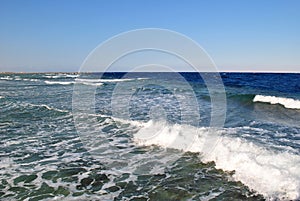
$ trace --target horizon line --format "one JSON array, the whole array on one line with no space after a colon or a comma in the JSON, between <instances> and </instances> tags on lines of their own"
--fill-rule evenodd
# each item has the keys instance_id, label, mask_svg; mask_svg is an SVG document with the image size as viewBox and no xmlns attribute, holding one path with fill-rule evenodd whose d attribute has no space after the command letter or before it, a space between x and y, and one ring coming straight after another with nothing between
<instances>
[{"instance_id":1,"label":"horizon line","mask_svg":"<svg viewBox=\"0 0 300 201\"><path fill-rule=\"evenodd\" d=\"M77 74L84 73L82 74L89 73L176 73L174 72L181 73L293 73L297 74L300 73L300 71L242 71L234 70L232 71L227 70L223 71L203 71L199 72L195 71L137 71L133 72L129 71L109 71L105 72L97 71L89 71L85 72L75 71L44 71L28 72L24 72L20 71L16 72L12 71L1 71L0 74L36 74L59 73L64 73Z\"/></svg>"}]
</instances>

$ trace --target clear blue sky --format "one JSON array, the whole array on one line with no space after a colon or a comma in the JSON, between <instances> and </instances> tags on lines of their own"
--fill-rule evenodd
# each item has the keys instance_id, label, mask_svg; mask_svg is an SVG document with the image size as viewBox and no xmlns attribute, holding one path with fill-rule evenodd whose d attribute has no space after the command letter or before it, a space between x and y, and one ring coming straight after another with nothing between
<instances>
[{"instance_id":1,"label":"clear blue sky","mask_svg":"<svg viewBox=\"0 0 300 201\"><path fill-rule=\"evenodd\" d=\"M111 37L122 32L137 29L151 27L169 29L185 34L199 43L210 55L221 70L268 71L272 70L283 71L300 71L300 0L205 0L185 1L161 0L80 0L0 0L0 71L77 71L84 59L98 44Z\"/></svg>"}]
</instances>

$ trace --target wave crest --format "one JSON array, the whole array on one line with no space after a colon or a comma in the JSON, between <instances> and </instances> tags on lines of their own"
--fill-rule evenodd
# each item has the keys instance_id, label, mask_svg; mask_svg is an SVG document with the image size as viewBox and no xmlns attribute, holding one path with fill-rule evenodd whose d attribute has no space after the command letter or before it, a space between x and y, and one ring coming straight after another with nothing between
<instances>
[{"instance_id":1,"label":"wave crest","mask_svg":"<svg viewBox=\"0 0 300 201\"><path fill-rule=\"evenodd\" d=\"M272 96L256 95L253 100L253 102L259 102L273 104L279 104L285 107L285 108L292 109L300 109L300 100L296 100L291 98L287 98Z\"/></svg>"},{"instance_id":2,"label":"wave crest","mask_svg":"<svg viewBox=\"0 0 300 201\"><path fill-rule=\"evenodd\" d=\"M167 148L173 148L191 152L200 153L203 162L215 161L216 168L226 171L234 171L233 180L240 181L251 189L261 194L268 200L278 199L287 200L300 199L300 156L295 154L284 151L276 151L272 149L268 149L239 137L229 136L226 134L239 132L239 130L234 128L225 128L216 130L220 137L218 142L212 151L206 153L205 150L212 150L205 147L210 145L205 143L209 133L207 128L200 128L184 125L170 125L160 122L149 122L144 124L140 130L134 136L134 141L139 145L145 146L156 145ZM193 142L191 146L186 146L187 142ZM149 133L157 133L150 137Z\"/></svg>"}]
</instances>

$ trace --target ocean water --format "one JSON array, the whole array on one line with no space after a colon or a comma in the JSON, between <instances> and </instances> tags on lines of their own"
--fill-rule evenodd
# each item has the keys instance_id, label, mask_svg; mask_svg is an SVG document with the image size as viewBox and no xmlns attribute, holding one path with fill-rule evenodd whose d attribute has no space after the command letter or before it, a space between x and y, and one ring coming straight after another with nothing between
<instances>
[{"instance_id":1,"label":"ocean water","mask_svg":"<svg viewBox=\"0 0 300 201\"><path fill-rule=\"evenodd\" d=\"M0 200L154 200L300 200L300 74L242 73L220 73L225 87L226 98L222 108L218 108L220 113L227 113L223 126L211 128L212 112L216 105L212 105L212 96L223 91L209 91L198 73L107 73L102 76L96 73L85 74L50 73L46 74L0 74Z\"/></svg>"}]
</instances>

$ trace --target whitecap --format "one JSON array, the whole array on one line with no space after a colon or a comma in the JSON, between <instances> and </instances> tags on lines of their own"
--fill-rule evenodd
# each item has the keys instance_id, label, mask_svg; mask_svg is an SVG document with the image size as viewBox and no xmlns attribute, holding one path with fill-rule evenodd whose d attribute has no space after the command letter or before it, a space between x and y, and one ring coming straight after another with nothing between
<instances>
[{"instance_id":1,"label":"whitecap","mask_svg":"<svg viewBox=\"0 0 300 201\"><path fill-rule=\"evenodd\" d=\"M101 86L104 84L102 83L96 83L84 82L80 82L80 84L92 86Z\"/></svg>"},{"instance_id":2,"label":"whitecap","mask_svg":"<svg viewBox=\"0 0 300 201\"><path fill-rule=\"evenodd\" d=\"M1 80L12 80L14 79L8 76L4 76L6 77L0 77Z\"/></svg>"},{"instance_id":3,"label":"whitecap","mask_svg":"<svg viewBox=\"0 0 300 201\"><path fill-rule=\"evenodd\" d=\"M63 82L49 81L43 81L47 84L56 85L70 85L74 83L75 82L69 82L65 81Z\"/></svg>"},{"instance_id":4,"label":"whitecap","mask_svg":"<svg viewBox=\"0 0 300 201\"><path fill-rule=\"evenodd\" d=\"M127 78L125 79L76 79L76 81L83 82L121 82L128 81L132 81L135 79L131 79Z\"/></svg>"},{"instance_id":5,"label":"whitecap","mask_svg":"<svg viewBox=\"0 0 300 201\"><path fill-rule=\"evenodd\" d=\"M259 102L273 104L279 104L285 107L285 108L292 109L300 109L300 100L296 100L291 98L287 98L281 97L272 96L256 95L253 100L253 102Z\"/></svg>"},{"instance_id":6,"label":"whitecap","mask_svg":"<svg viewBox=\"0 0 300 201\"><path fill-rule=\"evenodd\" d=\"M68 110L64 110L56 108L51 107L45 104L39 104L41 105L37 104L34 104L28 103L28 105L36 107L43 107L49 110L52 110L65 113L70 112Z\"/></svg>"},{"instance_id":7,"label":"whitecap","mask_svg":"<svg viewBox=\"0 0 300 201\"><path fill-rule=\"evenodd\" d=\"M134 135L134 142L139 145L143 146L156 145L168 148L173 148L186 151L201 153L201 157L204 162L214 161L217 168L226 171L234 171L233 180L240 181L251 189L261 194L267 199L271 200L275 199L294 200L300 198L300 156L290 152L274 150L270 148L266 148L259 144L255 144L239 137L226 136L227 131L232 133L234 129L220 129L215 131L219 134L219 140L213 149L209 147L209 143L206 143L209 136L209 128L198 128L186 125L171 125L161 122L153 122L151 121L144 124L142 128Z\"/></svg>"}]
</instances>

